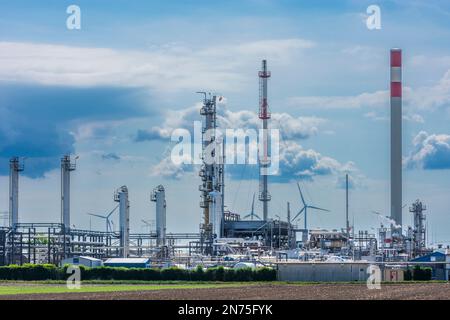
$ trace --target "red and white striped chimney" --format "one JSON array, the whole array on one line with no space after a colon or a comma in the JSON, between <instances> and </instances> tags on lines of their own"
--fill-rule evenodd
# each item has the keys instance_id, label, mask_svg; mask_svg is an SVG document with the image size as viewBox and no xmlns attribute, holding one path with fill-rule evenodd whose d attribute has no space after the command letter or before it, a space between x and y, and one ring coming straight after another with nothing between
<instances>
[{"instance_id":1,"label":"red and white striped chimney","mask_svg":"<svg viewBox=\"0 0 450 320\"><path fill-rule=\"evenodd\" d=\"M402 53L401 49L392 49L391 52L391 97L395 97L400 98L402 97Z\"/></svg>"},{"instance_id":2,"label":"red and white striped chimney","mask_svg":"<svg viewBox=\"0 0 450 320\"><path fill-rule=\"evenodd\" d=\"M402 53L401 49L392 49L391 52L391 120L391 218L395 221L397 225L402 225ZM401 233L401 228L396 228Z\"/></svg>"}]
</instances>

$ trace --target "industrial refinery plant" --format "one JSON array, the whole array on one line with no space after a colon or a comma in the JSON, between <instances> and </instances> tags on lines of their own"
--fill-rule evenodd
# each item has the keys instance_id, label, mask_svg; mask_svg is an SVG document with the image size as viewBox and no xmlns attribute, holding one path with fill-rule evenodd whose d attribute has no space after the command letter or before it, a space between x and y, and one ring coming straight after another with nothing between
<instances>
[{"instance_id":1,"label":"industrial refinery plant","mask_svg":"<svg viewBox=\"0 0 450 320\"><path fill-rule=\"evenodd\" d=\"M302 206L300 211L291 213L290 204L278 199L287 205L286 220L271 212L270 175L264 174L271 162L269 151L269 133L271 114L269 107L268 84L271 75L267 61L263 59L259 77L259 118L263 136L262 147L259 151L259 190L254 190L251 213L246 215L226 210L227 196L226 187L225 142L215 135L204 134L218 129L217 114L219 106L217 96L202 92L203 102L198 118L203 124L202 133L203 163L198 174L200 200L198 211L199 232L174 233L170 231L171 226L166 224L166 209L171 206L166 200L166 193L172 192L160 184L148 192L148 198L138 200L154 202L155 213L147 218L156 221L155 226L145 221L149 228L147 232L137 233L130 229L130 222L133 218L133 205L129 199L129 188L120 185L111 196L116 205L113 210L104 215L89 214L105 221L105 230L85 230L74 228L71 222L71 175L76 173L77 156L64 155L61 160L61 221L34 223L23 221L20 216L20 173L27 169L21 156L10 159L9 198L9 225L0 229L0 265L33 263L37 264L46 263L59 265L75 257L89 257L105 261L120 258L123 263L138 258L149 259L151 267L177 266L184 268L219 266L233 266L240 262L259 266L273 266L277 264L326 262L331 263L410 263L433 252L431 248L427 248L426 206L419 200L410 205L409 210L414 219L414 225L405 229L401 215L404 207L402 200L402 51L394 48L391 53L391 97L390 101L391 127L391 169L390 217L383 217L386 223L374 231L356 230L349 220L349 174L346 178L346 214L340 230L314 230L308 224L308 213L315 211L329 211L306 202L300 182L296 186ZM205 160L210 144L220 145L215 156L224 160L212 164ZM261 201L262 212L255 212L255 201ZM295 224L301 216L304 223L300 226ZM120 222L116 229L113 218Z\"/></svg>"}]
</instances>

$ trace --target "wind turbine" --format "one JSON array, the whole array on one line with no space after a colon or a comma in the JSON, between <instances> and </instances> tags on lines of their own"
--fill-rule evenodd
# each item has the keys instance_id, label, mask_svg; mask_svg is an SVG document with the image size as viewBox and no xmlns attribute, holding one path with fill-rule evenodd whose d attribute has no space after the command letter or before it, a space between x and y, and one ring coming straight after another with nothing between
<instances>
[{"instance_id":1,"label":"wind turbine","mask_svg":"<svg viewBox=\"0 0 450 320\"><path fill-rule=\"evenodd\" d=\"M97 214L87 213L88 215L104 219L106 220L106 233L113 232L113 225L111 220L109 219L112 214L116 211L119 206L118 204L115 208L106 215L101 215Z\"/></svg>"},{"instance_id":2,"label":"wind turbine","mask_svg":"<svg viewBox=\"0 0 450 320\"><path fill-rule=\"evenodd\" d=\"M255 196L255 192L253 195L253 197L251 209L251 213L245 216L244 219L251 218L252 222L254 217L256 217L258 220L262 220L261 219L258 215L254 213Z\"/></svg>"},{"instance_id":3,"label":"wind turbine","mask_svg":"<svg viewBox=\"0 0 450 320\"><path fill-rule=\"evenodd\" d=\"M141 227L148 227L148 233L151 233L152 229L154 225L154 220L149 221L142 219L141 220L141 221L144 225Z\"/></svg>"},{"instance_id":4,"label":"wind turbine","mask_svg":"<svg viewBox=\"0 0 450 320\"><path fill-rule=\"evenodd\" d=\"M303 205L303 207L292 220L293 221L295 221L299 216L301 214L304 212L304 229L307 230L307 211L308 209L312 209L321 211L330 212L330 210L325 209L314 206L312 206L306 203L301 190L300 185L301 184L297 183L298 188Z\"/></svg>"}]
</instances>

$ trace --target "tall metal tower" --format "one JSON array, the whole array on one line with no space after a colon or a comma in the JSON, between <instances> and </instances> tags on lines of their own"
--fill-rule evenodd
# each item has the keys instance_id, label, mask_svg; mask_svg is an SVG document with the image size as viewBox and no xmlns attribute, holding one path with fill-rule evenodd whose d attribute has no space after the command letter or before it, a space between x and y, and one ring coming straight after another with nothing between
<instances>
[{"instance_id":1,"label":"tall metal tower","mask_svg":"<svg viewBox=\"0 0 450 320\"><path fill-rule=\"evenodd\" d=\"M426 210L426 206L422 204L419 200L412 204L409 210L414 216L413 242L413 250L415 256L420 255L426 247L426 230L425 223L426 217L423 212Z\"/></svg>"},{"instance_id":2,"label":"tall metal tower","mask_svg":"<svg viewBox=\"0 0 450 320\"><path fill-rule=\"evenodd\" d=\"M129 220L130 214L129 209L130 207L128 193L128 189L125 185L117 189L114 195L114 201L119 203L119 224L120 246L121 256L125 258L129 256L129 232L130 230L129 225L130 221Z\"/></svg>"},{"instance_id":3,"label":"tall metal tower","mask_svg":"<svg viewBox=\"0 0 450 320\"><path fill-rule=\"evenodd\" d=\"M70 173L76 169L76 162L77 156L73 162L70 155L65 155L61 160L61 222L66 230L70 230Z\"/></svg>"},{"instance_id":4,"label":"tall metal tower","mask_svg":"<svg viewBox=\"0 0 450 320\"><path fill-rule=\"evenodd\" d=\"M350 236L350 231L349 214L349 176L350 175L346 174L346 235L348 239Z\"/></svg>"},{"instance_id":5,"label":"tall metal tower","mask_svg":"<svg viewBox=\"0 0 450 320\"><path fill-rule=\"evenodd\" d=\"M156 223L157 245L158 247L166 245L166 208L165 191L164 186L160 185L154 189L151 195L151 201L156 203Z\"/></svg>"},{"instance_id":6,"label":"tall metal tower","mask_svg":"<svg viewBox=\"0 0 450 320\"><path fill-rule=\"evenodd\" d=\"M204 95L204 99L200 114L204 117L202 131L202 165L198 175L202 178L202 183L199 187L201 194L201 199L200 206L203 210L203 222L200 227L201 229L201 242L207 246L210 250L214 238L221 238L223 230L224 208L223 204L224 186L224 167L223 140L216 136L217 123L216 110L216 96L210 97L204 92L198 92Z\"/></svg>"},{"instance_id":7,"label":"tall metal tower","mask_svg":"<svg viewBox=\"0 0 450 320\"><path fill-rule=\"evenodd\" d=\"M19 157L14 157L10 159L10 165L9 188L9 212L10 220L9 218L11 228L15 229L19 221L18 213L19 197L19 173L24 171L24 165L20 161Z\"/></svg>"},{"instance_id":8,"label":"tall metal tower","mask_svg":"<svg viewBox=\"0 0 450 320\"><path fill-rule=\"evenodd\" d=\"M268 203L271 199L268 189L268 169L270 165L270 161L268 151L268 143L269 139L268 134L268 121L271 117L268 104L268 80L271 76L271 72L267 70L267 60L262 60L262 69L259 73L259 92L260 98L259 117L262 121L263 127L262 146L262 150L259 150L259 174L260 178L259 189L259 199L263 204L263 220L268 221Z\"/></svg>"},{"instance_id":9,"label":"tall metal tower","mask_svg":"<svg viewBox=\"0 0 450 320\"><path fill-rule=\"evenodd\" d=\"M391 115L391 195L391 217L400 227L402 224L402 53L401 49L391 49L391 105L390 109ZM392 228L394 234L401 235L401 228Z\"/></svg>"}]
</instances>

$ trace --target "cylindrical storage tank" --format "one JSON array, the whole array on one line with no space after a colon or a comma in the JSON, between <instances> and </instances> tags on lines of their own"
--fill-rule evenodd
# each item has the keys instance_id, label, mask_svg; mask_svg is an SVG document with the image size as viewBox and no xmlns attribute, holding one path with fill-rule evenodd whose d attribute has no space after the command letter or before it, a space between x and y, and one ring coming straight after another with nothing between
<instances>
[{"instance_id":1,"label":"cylindrical storage tank","mask_svg":"<svg viewBox=\"0 0 450 320\"><path fill-rule=\"evenodd\" d=\"M164 186L160 185L154 189L151 196L151 200L156 203L156 226L157 242L157 246L166 246L166 208L165 191Z\"/></svg>"},{"instance_id":2,"label":"cylindrical storage tank","mask_svg":"<svg viewBox=\"0 0 450 320\"><path fill-rule=\"evenodd\" d=\"M129 256L129 210L130 206L128 196L128 190L126 186L123 186L117 190L115 194L114 200L119 203L119 226L120 238L121 256L125 258Z\"/></svg>"},{"instance_id":3,"label":"cylindrical storage tank","mask_svg":"<svg viewBox=\"0 0 450 320\"><path fill-rule=\"evenodd\" d=\"M222 194L217 191L213 191L209 193L210 201L209 220L212 225L212 233L214 238L220 238L221 236L222 224L222 207L223 209L222 202Z\"/></svg>"}]
</instances>

